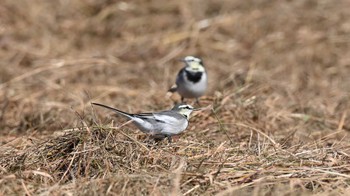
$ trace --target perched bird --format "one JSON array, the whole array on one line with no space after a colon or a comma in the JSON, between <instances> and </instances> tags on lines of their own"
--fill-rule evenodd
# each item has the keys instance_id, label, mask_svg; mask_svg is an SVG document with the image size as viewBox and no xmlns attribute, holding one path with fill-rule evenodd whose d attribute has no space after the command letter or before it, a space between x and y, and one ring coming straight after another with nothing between
<instances>
[{"instance_id":1,"label":"perched bird","mask_svg":"<svg viewBox=\"0 0 350 196\"><path fill-rule=\"evenodd\" d=\"M187 128L188 124L189 117L192 111L196 110L192 106L185 104L180 104L176 105L170 110L162 111L160 112L148 113L132 114L121 111L115 108L110 107L99 103L91 103L94 105L100 106L109 109L130 119L131 119L134 124L143 132L151 135L155 138L161 139L168 138L168 141L171 142L171 137L182 132Z\"/></svg>"},{"instance_id":2,"label":"perched bird","mask_svg":"<svg viewBox=\"0 0 350 196\"><path fill-rule=\"evenodd\" d=\"M184 98L195 98L197 103L199 103L199 102L198 98L202 96L205 92L207 88L208 84L207 74L205 68L201 59L196 57L190 56L186 56L185 58L181 60L185 63L185 67L182 68L179 72L176 79L176 85L168 90L170 92L177 92L180 94L181 98L181 102L184 102Z\"/></svg>"}]
</instances>

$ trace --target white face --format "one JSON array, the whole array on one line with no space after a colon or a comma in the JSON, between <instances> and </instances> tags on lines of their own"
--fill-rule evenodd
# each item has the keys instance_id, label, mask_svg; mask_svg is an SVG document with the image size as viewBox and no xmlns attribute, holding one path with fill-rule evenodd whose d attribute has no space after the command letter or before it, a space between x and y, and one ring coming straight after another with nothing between
<instances>
[{"instance_id":1,"label":"white face","mask_svg":"<svg viewBox=\"0 0 350 196\"><path fill-rule=\"evenodd\" d=\"M204 72L205 70L205 69L202 63L202 60L198 58L192 56L188 56L183 59L183 60L186 64L186 70L194 72Z\"/></svg>"},{"instance_id":2,"label":"white face","mask_svg":"<svg viewBox=\"0 0 350 196\"><path fill-rule=\"evenodd\" d=\"M184 104L186 105L182 105L178 106L178 113L183 114L181 115L185 116L188 120L190 115L194 109L191 105Z\"/></svg>"}]
</instances>

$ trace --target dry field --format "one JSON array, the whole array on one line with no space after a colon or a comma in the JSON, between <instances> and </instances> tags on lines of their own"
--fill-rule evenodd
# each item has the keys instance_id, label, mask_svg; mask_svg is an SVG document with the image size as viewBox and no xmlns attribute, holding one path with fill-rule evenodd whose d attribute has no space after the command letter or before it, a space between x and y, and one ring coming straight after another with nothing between
<instances>
[{"instance_id":1,"label":"dry field","mask_svg":"<svg viewBox=\"0 0 350 196\"><path fill-rule=\"evenodd\" d=\"M226 0L132 1L100 0L51 1L41 0L1 0L0 7L0 195L238 195L350 195L350 17L349 0ZM180 98L176 94L166 98L166 91L174 82L176 73L183 65L176 60L187 55L196 55L202 57L208 71L210 88L200 104L208 109L196 112L190 120L190 127L174 142L150 143L148 137L141 133L125 119L101 108L90 106L92 101L106 104L130 112L158 111L170 108Z\"/></svg>"}]
</instances>

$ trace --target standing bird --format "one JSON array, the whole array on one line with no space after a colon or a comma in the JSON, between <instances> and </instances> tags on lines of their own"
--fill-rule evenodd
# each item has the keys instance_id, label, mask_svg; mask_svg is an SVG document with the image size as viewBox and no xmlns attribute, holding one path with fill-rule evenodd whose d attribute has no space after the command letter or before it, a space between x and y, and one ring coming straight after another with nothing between
<instances>
[{"instance_id":1,"label":"standing bird","mask_svg":"<svg viewBox=\"0 0 350 196\"><path fill-rule=\"evenodd\" d=\"M139 129L143 132L151 135L157 138L167 138L170 143L172 140L172 136L178 134L182 132L187 128L188 124L189 117L192 111L196 110L192 106L185 104L180 104L176 105L170 110L162 111L160 112L148 113L132 114L121 111L115 108L110 107L99 103L91 103L94 105L100 106L111 110L128 118L132 120L132 121L136 126Z\"/></svg>"},{"instance_id":2,"label":"standing bird","mask_svg":"<svg viewBox=\"0 0 350 196\"><path fill-rule=\"evenodd\" d=\"M207 88L208 84L207 74L205 68L201 59L196 57L190 56L186 56L185 58L181 60L185 63L185 67L182 68L179 72L176 79L176 85L168 90L170 92L177 92L180 94L181 98L181 102L183 103L185 98L195 98L197 103L199 103L199 102L198 98L202 96L205 92Z\"/></svg>"}]
</instances>

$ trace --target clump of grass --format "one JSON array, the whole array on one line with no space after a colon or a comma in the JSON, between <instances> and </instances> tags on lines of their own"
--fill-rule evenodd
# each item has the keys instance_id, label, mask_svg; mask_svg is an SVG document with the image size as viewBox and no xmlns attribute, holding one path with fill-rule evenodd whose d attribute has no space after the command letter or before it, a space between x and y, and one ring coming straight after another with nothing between
<instances>
[{"instance_id":1,"label":"clump of grass","mask_svg":"<svg viewBox=\"0 0 350 196\"><path fill-rule=\"evenodd\" d=\"M217 193L224 195L243 191L250 194L261 190L266 193L272 193L279 190L283 187L288 187L286 193L298 193L331 191L332 187L344 191L349 186L348 181L350 174L348 163L350 159L348 155L349 147L342 144L334 144L330 147L327 139L320 140L313 144L300 144L286 148L260 132L246 127L251 130L251 136L249 140L241 141L239 147L230 142L223 142L217 145L191 140L181 139L175 143L169 144L165 142L157 143L145 143L136 139L134 134L126 134L123 130L104 127L88 127L73 129L53 138L19 150L8 149L2 152L0 165L3 178L0 182L2 193L7 194L14 193L18 188L11 186L21 186L30 193L41 193L45 192L54 193L64 190L67 192L81 194L91 190L97 194L115 193L120 194L163 194L171 192L178 194L190 194Z\"/></svg>"}]
</instances>

